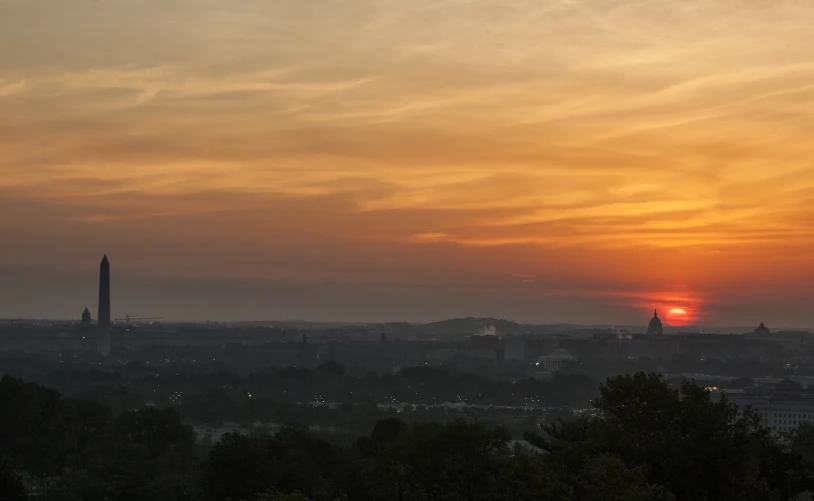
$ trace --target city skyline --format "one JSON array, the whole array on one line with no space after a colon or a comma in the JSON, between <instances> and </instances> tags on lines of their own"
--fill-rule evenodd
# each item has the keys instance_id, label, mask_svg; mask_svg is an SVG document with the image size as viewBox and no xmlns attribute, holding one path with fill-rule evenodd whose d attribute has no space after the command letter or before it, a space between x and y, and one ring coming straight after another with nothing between
<instances>
[{"instance_id":1,"label":"city skyline","mask_svg":"<svg viewBox=\"0 0 814 501\"><path fill-rule=\"evenodd\" d=\"M663 335L662 320L665 329L671 333L692 332L713 334L717 332L730 333L752 332L752 327L747 324L733 325L724 325L693 323L684 309L667 306L660 310L655 307L649 326L644 330L645 325L635 322L625 325L617 325L605 323L584 323L577 320L555 322L518 321L531 325L554 325L558 324L589 327L633 328L655 335ZM98 281L98 318L93 322L93 313L86 306L81 316L81 324L86 325L93 323L101 327L106 327L120 320L125 320L129 323L131 318L138 320L178 322L201 322L202 318L162 317L147 317L142 315L129 313L133 310L122 304L118 310L129 312L114 320L111 311L111 267L106 253L99 266ZM363 324L368 323L406 321L387 318L350 320L316 316L316 318L303 317L299 318L289 317L282 318L258 317L235 317L219 318L211 316L206 316L206 322L214 321L239 322L275 322L284 323L288 321L298 322ZM484 334L498 333L489 322L490 317L469 315L469 318L479 319L483 324ZM800 328L807 329L807 326L783 324L774 326L778 331L795 331ZM28 320L50 320L76 322L77 318L45 318L31 315ZM413 320L416 325L451 319L438 317L434 319ZM761 321L756 331L772 332ZM516 321L511 318L501 318L491 317L493 321L501 320ZM169 311L174 310L174 305L170 305ZM9 318L0 316L0 320ZM715 327L723 330L716 331Z\"/></svg>"},{"instance_id":2,"label":"city skyline","mask_svg":"<svg viewBox=\"0 0 814 501\"><path fill-rule=\"evenodd\" d=\"M116 257L115 302L133 313L191 320L290 318L345 321L426 321L465 316L503 317L530 323L641 324L655 309L682 308L695 325L814 325L814 234L810 229L814 182L811 139L814 60L808 25L814 6L797 2L653 2L624 5L598 0L552 2L471 0L361 1L353 7L328 1L243 2L128 0L112 2L0 1L0 45L17 48L0 56L0 317L77 317L77 308L95 304L95 281L85 281L102 249Z\"/></svg>"}]
</instances>

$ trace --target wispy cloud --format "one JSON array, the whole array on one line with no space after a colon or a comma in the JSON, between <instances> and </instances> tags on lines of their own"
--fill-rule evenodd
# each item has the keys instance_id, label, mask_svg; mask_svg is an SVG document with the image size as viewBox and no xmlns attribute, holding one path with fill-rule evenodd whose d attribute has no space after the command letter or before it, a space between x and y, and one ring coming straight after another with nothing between
<instances>
[{"instance_id":1,"label":"wispy cloud","mask_svg":"<svg viewBox=\"0 0 814 501\"><path fill-rule=\"evenodd\" d=\"M814 8L803 2L778 2L768 9L758 2L660 2L435 0L335 2L137 2L79 2L71 8L56 0L0 3L0 45L20 48L0 54L0 188L8 199L60 210L50 217L90 226L176 220L222 217L262 228L272 220L284 234L359 242L358 253L374 254L366 245L403 245L420 250L429 270L455 265L445 248L476 257L485 269L495 264L487 256L509 249L559 256L562 248L588 262L606 263L607 273L621 280L631 262L608 254L647 251L639 260L660 261L667 252L692 254L688 267L722 275L717 256L750 253L754 258L781 255L803 267L798 273L814 275L806 250L812 245L810 204L814 199L811 130L814 125L814 71L808 23ZM286 225L267 212L278 201L285 200ZM329 211L331 226L312 226ZM545 282L536 270L520 280ZM50 6L54 16L39 15Z\"/></svg>"}]
</instances>

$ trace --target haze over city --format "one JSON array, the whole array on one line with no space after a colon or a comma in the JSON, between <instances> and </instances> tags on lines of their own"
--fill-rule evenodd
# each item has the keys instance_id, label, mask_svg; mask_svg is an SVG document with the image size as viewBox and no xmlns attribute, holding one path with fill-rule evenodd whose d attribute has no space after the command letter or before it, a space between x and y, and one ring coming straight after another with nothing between
<instances>
[{"instance_id":1,"label":"haze over city","mask_svg":"<svg viewBox=\"0 0 814 501\"><path fill-rule=\"evenodd\" d=\"M0 48L0 90L0 318L76 318L82 307L95 304L98 257L107 252L114 263L114 315L136 313L182 320L293 319L352 321L427 321L466 316L502 317L528 323L645 324L654 309L684 308L694 325L814 325L811 200L814 196L812 153L814 49L809 24L814 7L805 2L610 2L602 0L545 2L473 0L246 2L127 0L106 1L0 0Z\"/></svg>"}]
</instances>

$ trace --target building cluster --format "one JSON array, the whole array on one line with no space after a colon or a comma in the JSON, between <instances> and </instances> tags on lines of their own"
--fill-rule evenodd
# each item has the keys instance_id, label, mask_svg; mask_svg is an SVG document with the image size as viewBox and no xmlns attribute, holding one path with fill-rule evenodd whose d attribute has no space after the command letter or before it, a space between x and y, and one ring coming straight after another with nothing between
<instances>
[{"instance_id":1,"label":"building cluster","mask_svg":"<svg viewBox=\"0 0 814 501\"><path fill-rule=\"evenodd\" d=\"M299 330L260 324L150 324L116 323L111 316L111 272L109 259L105 256L100 263L98 317L94 323L90 309L85 308L78 323L60 324L13 322L0 325L0 351L49 352L63 357L76 356L94 350L107 357L116 349L161 352L159 361L180 360L193 362L211 355L211 348L218 348L218 361L254 368L295 366L312 367L332 361L345 366L365 366L375 370L395 370L415 366L439 366L451 363L473 367L504 364L525 367L528 373L545 378L573 364L590 363L600 360L631 360L648 359L655 362L681 357L691 360L741 360L785 363L794 359L814 359L814 337L807 331L772 331L762 323L751 332L740 334L666 333L657 311L640 333L612 328L582 329L552 327L545 332L500 334L493 328L439 335L420 331L420 327L400 326L399 334L378 332L367 326L328 327ZM780 432L788 430L804 422L814 421L814 393L800 392L747 392L730 397L740 405L750 405L758 411L764 424Z\"/></svg>"},{"instance_id":2,"label":"building cluster","mask_svg":"<svg viewBox=\"0 0 814 501\"><path fill-rule=\"evenodd\" d=\"M391 336L362 326L294 332L262 325L176 324L148 324L114 323L111 317L111 271L109 259L105 255L100 264L98 318L93 322L91 311L85 307L79 325L10 325L0 339L0 348L76 353L85 351L92 345L105 357L117 346L132 350L151 345L182 346L217 346L235 344L253 347L240 355L245 364L251 366L315 365L330 359L348 365L360 363L384 369L420 365L434 365L456 361L472 364L528 363L540 375L556 372L569 364L597 360L639 359L664 360L677 356L699 359L716 359L741 358L745 360L782 361L791 353L814 352L814 343L809 332L772 332L762 323L752 332L740 335L687 333L666 334L657 310L641 334L617 329L596 329L582 330L565 327L542 334L515 334L500 336L493 329L479 329L480 333L430 337L414 335Z\"/></svg>"}]
</instances>

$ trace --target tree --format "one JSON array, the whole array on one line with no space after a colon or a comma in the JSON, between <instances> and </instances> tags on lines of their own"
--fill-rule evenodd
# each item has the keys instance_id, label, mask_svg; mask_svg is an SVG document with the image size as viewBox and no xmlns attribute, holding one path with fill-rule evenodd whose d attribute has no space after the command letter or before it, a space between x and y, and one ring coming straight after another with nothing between
<instances>
[{"instance_id":1,"label":"tree","mask_svg":"<svg viewBox=\"0 0 814 501\"><path fill-rule=\"evenodd\" d=\"M257 497L255 501L310 501L312 500L301 493L297 492L290 493L272 492L264 492Z\"/></svg>"},{"instance_id":2,"label":"tree","mask_svg":"<svg viewBox=\"0 0 814 501\"><path fill-rule=\"evenodd\" d=\"M201 479L202 488L208 499L217 500L248 500L253 499L259 494L272 488L272 466L269 460L268 437L248 437L237 434L228 434L223 436L210 453L208 462L205 467Z\"/></svg>"},{"instance_id":3,"label":"tree","mask_svg":"<svg viewBox=\"0 0 814 501\"><path fill-rule=\"evenodd\" d=\"M18 467L30 473L46 475L59 473L66 461L68 450L64 435L64 427L61 421L64 416L64 405L58 392L5 375L0 382L0 400L3 404L3 412L0 412L0 453L14 458Z\"/></svg>"},{"instance_id":4,"label":"tree","mask_svg":"<svg viewBox=\"0 0 814 501\"><path fill-rule=\"evenodd\" d=\"M75 471L63 475L58 482L47 491L41 498L45 501L104 501L108 499L113 499L113 488L108 479L103 477L95 477L85 472Z\"/></svg>"},{"instance_id":5,"label":"tree","mask_svg":"<svg viewBox=\"0 0 814 501\"><path fill-rule=\"evenodd\" d=\"M791 451L799 456L800 467L808 478L814 479L814 424L809 422L804 422L794 429L784 435Z\"/></svg>"},{"instance_id":6,"label":"tree","mask_svg":"<svg viewBox=\"0 0 814 501\"><path fill-rule=\"evenodd\" d=\"M0 457L0 500L16 500L25 501L27 497L26 489L22 482L14 471L11 463Z\"/></svg>"},{"instance_id":7,"label":"tree","mask_svg":"<svg viewBox=\"0 0 814 501\"><path fill-rule=\"evenodd\" d=\"M195 441L194 433L191 427L183 424L178 413L170 409L163 410L152 407L124 413L117 418L115 423L118 430L123 436L134 443L144 446L151 458L158 458L172 451L185 459L190 455Z\"/></svg>"},{"instance_id":8,"label":"tree","mask_svg":"<svg viewBox=\"0 0 814 501\"><path fill-rule=\"evenodd\" d=\"M533 445L550 453L554 453L558 446L565 444L572 444L586 441L589 437L589 432L594 421L591 417L585 416L579 416L579 417L568 419L559 418L555 421L541 424L540 427L545 435L541 436L534 433L529 433L525 434L524 438Z\"/></svg>"},{"instance_id":9,"label":"tree","mask_svg":"<svg viewBox=\"0 0 814 501\"><path fill-rule=\"evenodd\" d=\"M69 397L63 399L63 415L60 423L65 432L64 436L65 446L69 455L69 464L75 468L87 468L94 455L104 454L108 443L112 440L112 418L109 408L98 402L89 399Z\"/></svg>"},{"instance_id":10,"label":"tree","mask_svg":"<svg viewBox=\"0 0 814 501\"><path fill-rule=\"evenodd\" d=\"M619 376L611 378L600 389L601 396L594 403L600 414L592 438L600 448L619 457L628 468L636 468L645 464L644 473L647 483L663 485L679 499L759 499L766 495L761 466L761 456L775 446L755 413L747 408L742 419L737 419L737 408L724 398L717 402L711 400L710 393L691 381L682 383L679 389L670 389L665 381L656 374L637 373L633 376Z\"/></svg>"},{"instance_id":11,"label":"tree","mask_svg":"<svg viewBox=\"0 0 814 501\"><path fill-rule=\"evenodd\" d=\"M588 459L580 472L578 481L574 483L579 501L673 501L676 497L662 487L646 483L644 476L640 469L627 468L619 458L607 455Z\"/></svg>"},{"instance_id":12,"label":"tree","mask_svg":"<svg viewBox=\"0 0 814 501\"><path fill-rule=\"evenodd\" d=\"M445 425L435 423L416 424L397 432L401 427L395 419L376 425L379 430L388 429L388 440L379 442L372 455L364 459L359 473L364 492L350 497L378 501L411 501L440 499L462 501L482 500L486 494L497 492L498 480L507 467L510 455L506 444L510 438L508 430L501 427L493 428L480 423L457 419Z\"/></svg>"},{"instance_id":13,"label":"tree","mask_svg":"<svg viewBox=\"0 0 814 501\"><path fill-rule=\"evenodd\" d=\"M385 446L398 438L403 433L408 431L408 427L402 420L395 418L391 418L378 421L372 430L368 445L374 450L378 449Z\"/></svg>"},{"instance_id":14,"label":"tree","mask_svg":"<svg viewBox=\"0 0 814 501\"><path fill-rule=\"evenodd\" d=\"M353 458L347 456L345 450L335 446L311 433L304 426L286 425L275 435L244 436L237 434L230 434L223 437L210 453L208 461L202 474L200 484L208 499L221 500L251 500L263 493L287 493L298 492L315 501L331 501L340 494L340 486L349 475Z\"/></svg>"}]
</instances>

